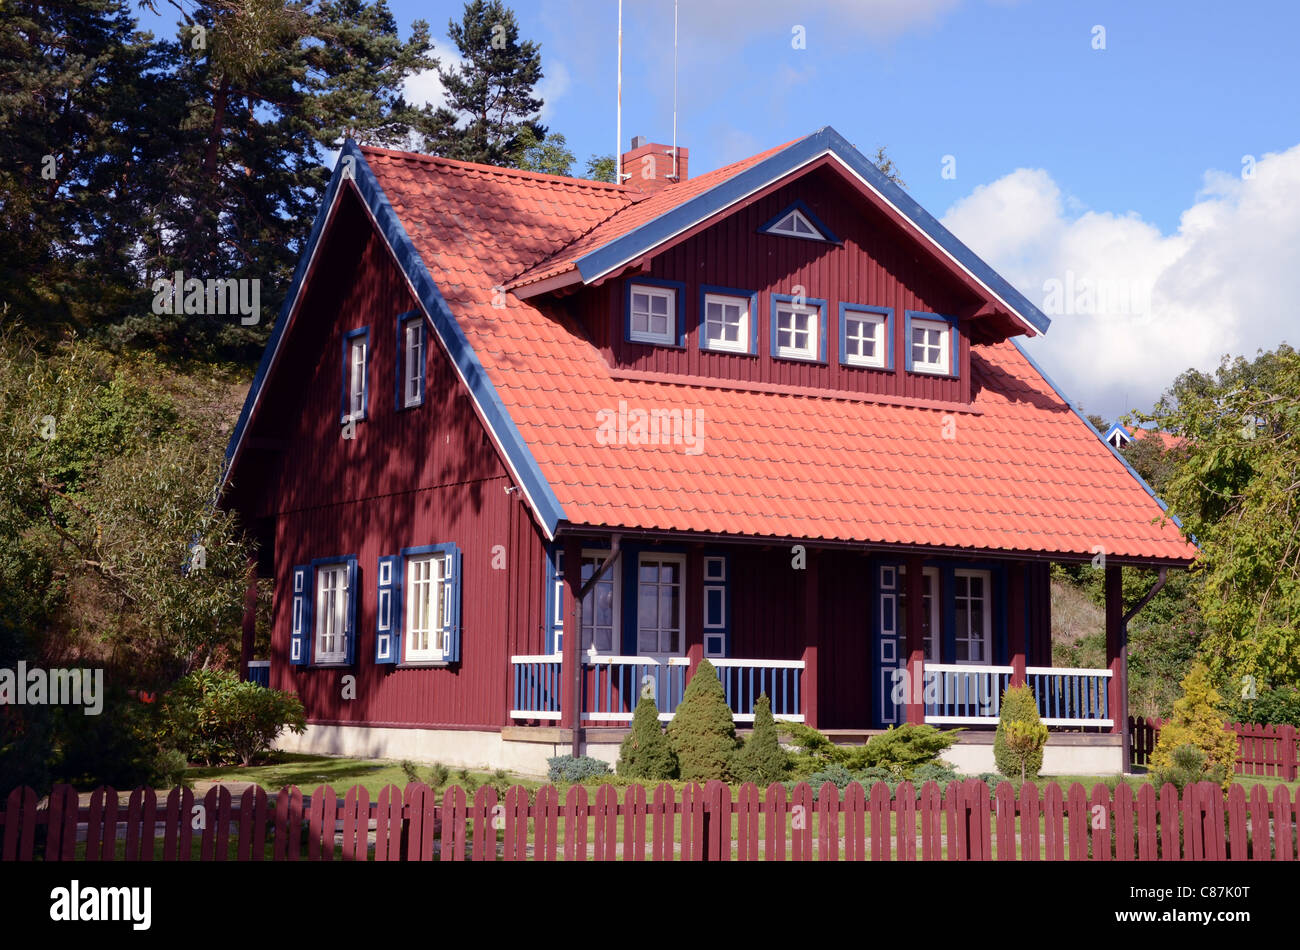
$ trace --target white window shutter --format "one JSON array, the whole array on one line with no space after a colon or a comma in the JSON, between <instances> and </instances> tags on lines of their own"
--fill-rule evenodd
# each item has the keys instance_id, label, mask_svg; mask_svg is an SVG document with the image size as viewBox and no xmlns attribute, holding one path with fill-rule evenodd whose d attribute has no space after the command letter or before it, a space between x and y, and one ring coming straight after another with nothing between
<instances>
[{"instance_id":1,"label":"white window shutter","mask_svg":"<svg viewBox=\"0 0 1300 950\"><path fill-rule=\"evenodd\" d=\"M402 615L401 608L401 558L397 556L380 557L378 562L377 587L378 591L377 606L375 663L380 664L396 664L401 660L400 637Z\"/></svg>"},{"instance_id":2,"label":"white window shutter","mask_svg":"<svg viewBox=\"0 0 1300 950\"><path fill-rule=\"evenodd\" d=\"M461 553L459 548L453 545L447 551L445 563L445 591L448 600L444 614L444 657L447 662L458 662L461 658L461 595L462 591L461 576Z\"/></svg>"},{"instance_id":3,"label":"white window shutter","mask_svg":"<svg viewBox=\"0 0 1300 950\"><path fill-rule=\"evenodd\" d=\"M308 564L293 567L292 576L293 589L292 606L290 650L290 665L309 665L310 661L311 632L312 626L311 615L314 596L313 571Z\"/></svg>"}]
</instances>

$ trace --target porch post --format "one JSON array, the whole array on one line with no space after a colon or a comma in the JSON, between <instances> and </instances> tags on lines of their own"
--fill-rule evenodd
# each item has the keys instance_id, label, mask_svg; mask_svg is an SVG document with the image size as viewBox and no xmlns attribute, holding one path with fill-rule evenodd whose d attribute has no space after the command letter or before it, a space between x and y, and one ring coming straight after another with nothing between
<instances>
[{"instance_id":1,"label":"porch post","mask_svg":"<svg viewBox=\"0 0 1300 950\"><path fill-rule=\"evenodd\" d=\"M1123 735L1124 757L1123 767L1126 772L1130 768L1128 722L1126 627L1124 621L1122 578L1122 568L1117 565L1107 565L1104 579L1107 660L1111 674L1109 688L1109 709L1113 724L1110 732Z\"/></svg>"},{"instance_id":2,"label":"porch post","mask_svg":"<svg viewBox=\"0 0 1300 950\"><path fill-rule=\"evenodd\" d=\"M807 561L804 571L804 614L803 619L805 646L802 658L805 664L803 688L804 723L815 729L818 725L819 633L820 629L819 608L820 593L819 586L819 559L816 553L805 548Z\"/></svg>"},{"instance_id":3,"label":"porch post","mask_svg":"<svg viewBox=\"0 0 1300 950\"><path fill-rule=\"evenodd\" d=\"M924 566L922 556L909 554L906 558L905 580L907 596L906 640L904 649L907 657L906 706L906 722L910 724L923 724L925 713L923 698L924 670L925 626L928 620L924 606Z\"/></svg>"},{"instance_id":4,"label":"porch post","mask_svg":"<svg viewBox=\"0 0 1300 950\"><path fill-rule=\"evenodd\" d=\"M581 540L572 536L567 536L564 541L564 557L563 610L561 615L564 619L562 640L561 709L561 727L574 731L581 725L577 720L574 696L575 671L580 660L581 631L578 627L576 595L581 586Z\"/></svg>"},{"instance_id":5,"label":"porch post","mask_svg":"<svg viewBox=\"0 0 1300 950\"><path fill-rule=\"evenodd\" d=\"M258 570L256 556L250 555L246 562L247 579L242 621L241 655L240 668L241 679L249 679L249 663L253 658L255 644Z\"/></svg>"},{"instance_id":6,"label":"porch post","mask_svg":"<svg viewBox=\"0 0 1300 950\"><path fill-rule=\"evenodd\" d=\"M1007 601L1008 647L1012 669L1011 686L1021 686L1025 684L1028 646L1028 626L1026 621L1025 598L1025 565L1016 561L1008 570Z\"/></svg>"},{"instance_id":7,"label":"porch post","mask_svg":"<svg viewBox=\"0 0 1300 950\"><path fill-rule=\"evenodd\" d=\"M704 610L703 595L703 558L701 550L696 544L687 548L686 559L684 651L689 662L686 681L689 682L704 655L703 646L703 616Z\"/></svg>"}]
</instances>

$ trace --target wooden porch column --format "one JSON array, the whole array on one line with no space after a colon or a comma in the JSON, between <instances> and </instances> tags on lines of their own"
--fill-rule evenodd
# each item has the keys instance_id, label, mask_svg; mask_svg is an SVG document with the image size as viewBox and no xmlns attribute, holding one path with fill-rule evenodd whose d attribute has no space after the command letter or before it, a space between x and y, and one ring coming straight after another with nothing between
<instances>
[{"instance_id":1,"label":"wooden porch column","mask_svg":"<svg viewBox=\"0 0 1300 950\"><path fill-rule=\"evenodd\" d=\"M689 661L687 672L687 682L689 682L704 655L703 630L704 599L703 586L703 558L701 550L697 545L689 546L686 553L685 608L684 652Z\"/></svg>"},{"instance_id":2,"label":"wooden porch column","mask_svg":"<svg viewBox=\"0 0 1300 950\"><path fill-rule=\"evenodd\" d=\"M1008 628L1008 647L1012 669L1011 686L1020 686L1025 684L1028 646L1028 629L1025 606L1025 566L1018 562L1011 565L1008 571L1007 595L1008 599L1007 620Z\"/></svg>"},{"instance_id":3,"label":"wooden porch column","mask_svg":"<svg viewBox=\"0 0 1300 950\"><path fill-rule=\"evenodd\" d=\"M241 679L249 679L249 663L254 657L256 626L257 592L258 573L256 556L249 556L246 562L247 580L242 620L241 657L240 668Z\"/></svg>"},{"instance_id":4,"label":"wooden porch column","mask_svg":"<svg viewBox=\"0 0 1300 950\"><path fill-rule=\"evenodd\" d=\"M907 609L905 650L907 671L906 690L906 722L912 724L923 724L925 711L923 702L925 627L928 620L924 606L924 566L922 556L910 554L906 559L906 571L905 576Z\"/></svg>"},{"instance_id":5,"label":"wooden porch column","mask_svg":"<svg viewBox=\"0 0 1300 950\"><path fill-rule=\"evenodd\" d=\"M820 623L819 610L820 606L819 559L814 552L805 548L807 561L804 571L804 588L803 621L805 645L802 658L805 663L803 687L803 700L805 724L817 729L819 712L818 701Z\"/></svg>"},{"instance_id":6,"label":"wooden porch column","mask_svg":"<svg viewBox=\"0 0 1300 950\"><path fill-rule=\"evenodd\" d=\"M1122 567L1109 564L1105 569L1104 583L1107 663L1111 673L1109 688L1109 709L1113 724L1110 732L1127 734L1128 703L1127 699L1126 654L1126 629L1124 621L1122 578ZM1126 747L1124 769L1129 769L1128 751Z\"/></svg>"},{"instance_id":7,"label":"wooden porch column","mask_svg":"<svg viewBox=\"0 0 1300 950\"><path fill-rule=\"evenodd\" d=\"M561 726L570 730L577 729L580 723L575 720L573 695L575 670L580 660L581 632L577 627L576 615L577 601L576 597L581 585L581 540L568 535L564 542L564 551L563 618L561 690Z\"/></svg>"}]
</instances>

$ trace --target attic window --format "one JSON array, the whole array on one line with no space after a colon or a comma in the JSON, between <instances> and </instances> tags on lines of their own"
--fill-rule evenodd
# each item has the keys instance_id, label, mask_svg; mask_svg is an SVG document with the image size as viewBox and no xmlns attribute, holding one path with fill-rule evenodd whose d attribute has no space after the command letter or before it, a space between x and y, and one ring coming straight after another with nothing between
<instances>
[{"instance_id":1,"label":"attic window","mask_svg":"<svg viewBox=\"0 0 1300 950\"><path fill-rule=\"evenodd\" d=\"M631 342L671 346L682 345L678 309L684 285L673 282L643 280L628 284L626 304L626 339Z\"/></svg>"},{"instance_id":2,"label":"attic window","mask_svg":"<svg viewBox=\"0 0 1300 950\"><path fill-rule=\"evenodd\" d=\"M906 352L908 370L912 372L939 375L957 375L955 361L956 337L953 319L935 314L922 314L909 311L907 317Z\"/></svg>"},{"instance_id":3,"label":"attic window","mask_svg":"<svg viewBox=\"0 0 1300 950\"><path fill-rule=\"evenodd\" d=\"M836 243L838 240L802 201L797 201L761 227L759 231L763 233L815 241Z\"/></svg>"}]
</instances>

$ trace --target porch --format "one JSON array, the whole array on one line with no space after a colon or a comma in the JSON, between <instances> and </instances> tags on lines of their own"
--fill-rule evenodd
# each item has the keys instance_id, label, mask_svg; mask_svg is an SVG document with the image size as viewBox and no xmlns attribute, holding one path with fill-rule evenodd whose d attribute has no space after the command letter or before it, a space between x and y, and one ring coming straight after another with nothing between
<instances>
[{"instance_id":1,"label":"porch","mask_svg":"<svg viewBox=\"0 0 1300 950\"><path fill-rule=\"evenodd\" d=\"M1027 667L1019 679L1013 665L928 664L920 662L918 686L911 687L922 697L923 717L920 721L940 726L985 726L998 724L1002 692L1011 685L1026 684L1033 690L1041 719L1051 729L1111 729L1116 722L1111 714L1111 669ZM593 727L627 727L643 692L655 698L661 722L671 721L696 666L689 657L604 656L591 653L583 657L581 680L581 725ZM802 659L773 660L733 658L711 658L736 724L753 723L755 702L761 694L768 696L775 719L806 723L806 661ZM558 724L564 717L565 674L563 654L513 656L512 722ZM895 688L907 693L906 669L900 668Z\"/></svg>"}]
</instances>

